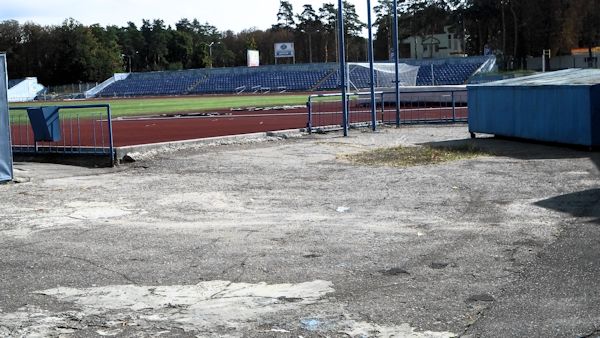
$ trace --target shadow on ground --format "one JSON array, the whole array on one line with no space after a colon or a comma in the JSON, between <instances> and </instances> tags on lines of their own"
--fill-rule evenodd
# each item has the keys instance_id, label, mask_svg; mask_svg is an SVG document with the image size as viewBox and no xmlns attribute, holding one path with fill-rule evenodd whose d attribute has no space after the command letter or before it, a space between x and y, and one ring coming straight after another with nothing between
<instances>
[{"instance_id":1,"label":"shadow on ground","mask_svg":"<svg viewBox=\"0 0 600 338\"><path fill-rule=\"evenodd\" d=\"M437 142L432 142L421 144L433 147L445 147L450 148L471 146L477 149L497 156L501 156L525 160L552 159L585 158L590 158L600 170L600 152L596 151L588 151L581 147L530 142L491 137L487 138L465 139Z\"/></svg>"},{"instance_id":2,"label":"shadow on ground","mask_svg":"<svg viewBox=\"0 0 600 338\"><path fill-rule=\"evenodd\" d=\"M113 167L109 156L90 155L82 154L17 154L13 158L14 162L25 162L50 163L77 166L87 168L104 168Z\"/></svg>"},{"instance_id":3,"label":"shadow on ground","mask_svg":"<svg viewBox=\"0 0 600 338\"><path fill-rule=\"evenodd\" d=\"M478 139L466 139L422 144L433 147L445 147L450 148L470 146L474 148L493 155L514 158L522 160L565 159L576 159L589 158L600 171L600 152L596 151L586 151L579 147L572 147L561 145L544 144L495 138L480 138ZM561 195L535 203L536 205L553 210L566 213L578 218L592 218L592 222L600 225L600 188Z\"/></svg>"},{"instance_id":4,"label":"shadow on ground","mask_svg":"<svg viewBox=\"0 0 600 338\"><path fill-rule=\"evenodd\" d=\"M570 214L575 217L580 218L592 218L592 222L600 225L600 188L598 189L593 189L562 195L535 203L537 205L546 208Z\"/></svg>"}]
</instances>

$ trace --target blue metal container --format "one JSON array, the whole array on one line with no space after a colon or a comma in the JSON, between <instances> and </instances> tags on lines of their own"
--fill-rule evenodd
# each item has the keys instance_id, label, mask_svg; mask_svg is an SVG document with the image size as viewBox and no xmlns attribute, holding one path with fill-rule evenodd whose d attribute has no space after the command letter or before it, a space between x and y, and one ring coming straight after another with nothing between
<instances>
[{"instance_id":1,"label":"blue metal container","mask_svg":"<svg viewBox=\"0 0 600 338\"><path fill-rule=\"evenodd\" d=\"M591 70L572 69L477 85L468 85L469 129L471 133L482 133L540 141L587 146L600 146L600 70Z\"/></svg>"},{"instance_id":2,"label":"blue metal container","mask_svg":"<svg viewBox=\"0 0 600 338\"><path fill-rule=\"evenodd\" d=\"M59 107L53 106L49 106L47 107L37 107L27 108L27 112L29 117L34 134L34 140L38 142L41 141L56 142L61 140L61 134L59 114Z\"/></svg>"}]
</instances>

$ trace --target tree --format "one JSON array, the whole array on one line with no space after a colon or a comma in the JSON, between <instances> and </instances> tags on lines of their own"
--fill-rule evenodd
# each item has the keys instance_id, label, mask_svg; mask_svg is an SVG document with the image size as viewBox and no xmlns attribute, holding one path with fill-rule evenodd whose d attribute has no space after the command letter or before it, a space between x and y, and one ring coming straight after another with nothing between
<instances>
[{"instance_id":1,"label":"tree","mask_svg":"<svg viewBox=\"0 0 600 338\"><path fill-rule=\"evenodd\" d=\"M337 11L335 5L331 3L325 3L319 10L319 18L321 22L321 26L323 27L324 43L323 45L324 61L328 63L330 59L337 61L338 57L337 50ZM331 58L332 50L334 54ZM333 48L329 47L333 44Z\"/></svg>"},{"instance_id":2,"label":"tree","mask_svg":"<svg viewBox=\"0 0 600 338\"><path fill-rule=\"evenodd\" d=\"M21 44L18 55L15 59L16 65L11 66L11 62L9 62L9 75L12 78L17 78L29 76L36 76L43 84L61 84L60 78L56 72L57 65L59 62L57 56L57 51L60 47L57 40L56 27L45 27L32 23L25 23L22 27L23 35Z\"/></svg>"},{"instance_id":3,"label":"tree","mask_svg":"<svg viewBox=\"0 0 600 338\"><path fill-rule=\"evenodd\" d=\"M589 66L592 67L592 48L600 45L600 27L598 23L600 22L600 0L579 0L580 6L584 8L582 12L584 13L581 19L582 24L579 34L580 37L579 46L588 48Z\"/></svg>"},{"instance_id":4,"label":"tree","mask_svg":"<svg viewBox=\"0 0 600 338\"><path fill-rule=\"evenodd\" d=\"M122 63L121 49L118 43L118 28L114 26L111 26L104 28L98 25L93 25L89 27L91 33L97 42L95 45L96 48L91 51L92 64L86 72L88 79L97 82L101 82L112 75L116 72L120 71Z\"/></svg>"},{"instance_id":5,"label":"tree","mask_svg":"<svg viewBox=\"0 0 600 338\"><path fill-rule=\"evenodd\" d=\"M157 19L151 22L147 20L143 20L141 31L145 41L145 45L142 54L145 59L147 70L164 70L168 64L167 58L168 52L168 33L163 20Z\"/></svg>"},{"instance_id":6,"label":"tree","mask_svg":"<svg viewBox=\"0 0 600 338\"><path fill-rule=\"evenodd\" d=\"M291 31L295 28L295 23L294 18L293 7L290 2L285 0L281 0L279 10L277 14L277 23L272 27L275 29L281 29Z\"/></svg>"},{"instance_id":7,"label":"tree","mask_svg":"<svg viewBox=\"0 0 600 338\"><path fill-rule=\"evenodd\" d=\"M20 74L24 74L24 69L18 69L23 65L18 62L19 54L22 52L20 44L24 34L23 29L16 20L9 20L7 21L0 22L0 51L6 52L7 56L7 62L9 69Z\"/></svg>"},{"instance_id":8,"label":"tree","mask_svg":"<svg viewBox=\"0 0 600 338\"><path fill-rule=\"evenodd\" d=\"M377 29L374 39L374 47L375 57L378 59L388 59L391 54L393 36L392 32L393 28L393 0L379 0L374 9L375 17L373 24Z\"/></svg>"},{"instance_id":9,"label":"tree","mask_svg":"<svg viewBox=\"0 0 600 338\"><path fill-rule=\"evenodd\" d=\"M347 1L343 1L344 32L346 41L347 55L348 60L353 61L362 61L366 59L367 51L365 47L366 45L366 40L360 36L363 30L366 26L366 24L360 20L359 16L356 12L356 7Z\"/></svg>"},{"instance_id":10,"label":"tree","mask_svg":"<svg viewBox=\"0 0 600 338\"><path fill-rule=\"evenodd\" d=\"M92 29L83 25L72 18L64 21L62 26L58 27L56 33L59 48L56 50L57 60L55 67L55 77L59 76L67 83L76 83L80 81L99 81L107 78L101 78L102 73L101 69L107 66L108 62L103 65L102 57L110 57L110 52L100 55L103 46L93 33ZM117 61L117 69L120 62ZM110 70L115 70L115 67Z\"/></svg>"},{"instance_id":11,"label":"tree","mask_svg":"<svg viewBox=\"0 0 600 338\"><path fill-rule=\"evenodd\" d=\"M126 27L120 28L117 34L118 38L118 42L121 48L121 52L124 56L124 62L131 63L131 71L138 71L146 68L144 62L143 64L141 54L144 50L145 46L145 39L141 32L133 22L128 22Z\"/></svg>"},{"instance_id":12,"label":"tree","mask_svg":"<svg viewBox=\"0 0 600 338\"><path fill-rule=\"evenodd\" d=\"M167 59L169 63L169 69L175 70L187 68L190 66L193 52L193 41L192 34L186 31L177 30L169 31L169 37L167 46L168 48L168 52Z\"/></svg>"},{"instance_id":13,"label":"tree","mask_svg":"<svg viewBox=\"0 0 600 338\"><path fill-rule=\"evenodd\" d=\"M304 5L304 9L302 13L297 16L298 22L297 26L297 30L301 36L305 36L307 38L308 46L308 62L311 63L313 62L313 35L319 33L322 29L322 24L317 14L312 5Z\"/></svg>"}]
</instances>

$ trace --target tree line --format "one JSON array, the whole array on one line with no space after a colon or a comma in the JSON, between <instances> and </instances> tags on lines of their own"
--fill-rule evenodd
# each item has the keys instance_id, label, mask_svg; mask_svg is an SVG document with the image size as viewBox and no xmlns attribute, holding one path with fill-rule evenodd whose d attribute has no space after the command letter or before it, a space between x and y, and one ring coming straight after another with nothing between
<instances>
[{"instance_id":1,"label":"tree line","mask_svg":"<svg viewBox=\"0 0 600 338\"><path fill-rule=\"evenodd\" d=\"M130 21L125 27L92 25L87 26L69 18L60 25L43 26L32 22L20 23L13 20L0 22L0 51L7 52L10 78L37 76L43 84L51 85L103 81L115 72L175 70L195 68L245 66L247 49L259 50L262 64L275 64L273 47L276 42L294 42L296 46L296 62L337 62L337 4L325 2L319 9L307 4L296 11L289 1L281 0L275 23L267 30L249 29L241 32L221 31L208 23L202 23L198 20L182 19L173 26L167 25L161 19L143 20L140 28ZM378 60L389 60L393 44L393 1L398 1L399 15L399 40L412 36L426 37L441 32L448 26L462 40L466 55L480 55L486 49L493 50L508 67L519 67L526 56L539 55L543 49L550 49L554 55L569 54L572 48L590 48L600 45L600 0L378 0L374 9L375 55ZM353 4L344 1L345 36L347 44L347 57L349 61L367 61L367 42L363 33L366 26ZM409 57L410 53L404 45L400 57Z\"/></svg>"}]
</instances>

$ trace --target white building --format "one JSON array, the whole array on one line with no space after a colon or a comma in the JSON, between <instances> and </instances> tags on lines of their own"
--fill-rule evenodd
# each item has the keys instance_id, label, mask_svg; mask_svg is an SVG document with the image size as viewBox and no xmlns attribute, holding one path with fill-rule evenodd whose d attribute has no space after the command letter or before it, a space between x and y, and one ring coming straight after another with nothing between
<instances>
[{"instance_id":1,"label":"white building","mask_svg":"<svg viewBox=\"0 0 600 338\"><path fill-rule=\"evenodd\" d=\"M412 59L441 58L446 58L456 56L464 56L464 50L462 40L457 38L456 34L450 31L450 26L446 26L444 29L445 32L441 34L435 34L423 37L421 36L414 36L407 38L402 41L405 45L410 45L410 53Z\"/></svg>"}]
</instances>

